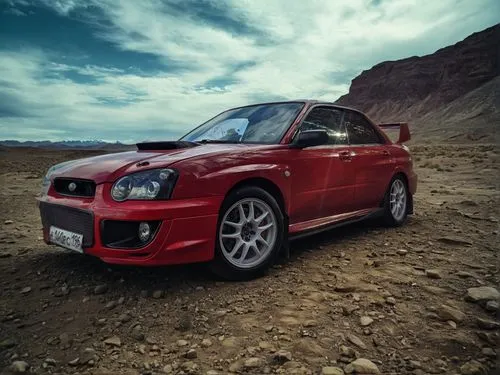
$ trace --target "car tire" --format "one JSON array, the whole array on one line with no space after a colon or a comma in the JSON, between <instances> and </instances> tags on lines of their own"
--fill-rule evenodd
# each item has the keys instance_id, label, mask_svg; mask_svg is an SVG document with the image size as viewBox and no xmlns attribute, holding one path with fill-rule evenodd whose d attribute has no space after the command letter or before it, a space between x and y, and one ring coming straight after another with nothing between
<instances>
[{"instance_id":1,"label":"car tire","mask_svg":"<svg viewBox=\"0 0 500 375\"><path fill-rule=\"evenodd\" d=\"M395 175L390 183L384 199L384 205L383 218L386 225L393 227L401 226L406 220L408 215L410 200L407 184L403 176L401 175Z\"/></svg>"},{"instance_id":2,"label":"car tire","mask_svg":"<svg viewBox=\"0 0 500 375\"><path fill-rule=\"evenodd\" d=\"M274 263L282 246L284 237L284 216L282 210L274 197L262 188L254 186L245 186L235 190L228 195L221 206L218 220L214 259L209 266L210 270L217 276L227 280L248 280L263 275L268 268Z\"/></svg>"}]
</instances>

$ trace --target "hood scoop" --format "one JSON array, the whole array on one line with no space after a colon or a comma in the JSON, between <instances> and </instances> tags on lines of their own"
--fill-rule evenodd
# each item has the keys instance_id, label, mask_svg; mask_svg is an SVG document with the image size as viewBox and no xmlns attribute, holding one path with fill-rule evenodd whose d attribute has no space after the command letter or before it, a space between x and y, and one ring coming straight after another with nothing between
<instances>
[{"instance_id":1,"label":"hood scoop","mask_svg":"<svg viewBox=\"0 0 500 375\"><path fill-rule=\"evenodd\" d=\"M198 143L187 141L162 141L158 142L145 142L136 144L138 150L142 151L145 150L166 150L181 149L194 147L199 145Z\"/></svg>"}]
</instances>

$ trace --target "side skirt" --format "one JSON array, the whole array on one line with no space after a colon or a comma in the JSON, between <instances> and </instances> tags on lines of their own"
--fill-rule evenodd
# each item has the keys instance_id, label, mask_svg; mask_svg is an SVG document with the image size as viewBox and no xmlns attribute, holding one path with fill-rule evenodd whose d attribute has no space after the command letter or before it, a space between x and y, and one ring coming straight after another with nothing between
<instances>
[{"instance_id":1,"label":"side skirt","mask_svg":"<svg viewBox=\"0 0 500 375\"><path fill-rule=\"evenodd\" d=\"M333 223L307 230L297 233L290 234L289 239L290 241L313 235L339 227L346 225L351 224L365 220L379 217L383 214L384 208L377 208L365 215L338 221Z\"/></svg>"}]
</instances>

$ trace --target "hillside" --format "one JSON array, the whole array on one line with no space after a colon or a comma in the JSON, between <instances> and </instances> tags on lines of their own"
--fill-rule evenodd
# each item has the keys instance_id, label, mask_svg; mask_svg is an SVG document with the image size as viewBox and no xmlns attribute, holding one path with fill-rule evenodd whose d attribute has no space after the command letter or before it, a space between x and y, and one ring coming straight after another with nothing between
<instances>
[{"instance_id":1,"label":"hillside","mask_svg":"<svg viewBox=\"0 0 500 375\"><path fill-rule=\"evenodd\" d=\"M423 138L429 139L461 141L476 140L495 141L495 129L500 122L500 79L500 23L490 28L471 35L459 43L439 50L432 54L420 57L412 57L401 60L383 62L362 73L352 81L349 93L338 99L337 104L355 107L365 112L376 121L409 121L416 141Z\"/></svg>"}]
</instances>

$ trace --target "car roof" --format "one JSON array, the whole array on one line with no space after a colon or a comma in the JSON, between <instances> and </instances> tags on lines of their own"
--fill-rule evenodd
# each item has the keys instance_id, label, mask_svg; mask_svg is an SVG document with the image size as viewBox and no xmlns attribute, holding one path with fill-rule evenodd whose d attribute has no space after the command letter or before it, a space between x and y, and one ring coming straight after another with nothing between
<instances>
[{"instance_id":1,"label":"car roof","mask_svg":"<svg viewBox=\"0 0 500 375\"><path fill-rule=\"evenodd\" d=\"M312 99L298 99L294 100L275 101L269 102L261 102L230 108L233 109L241 108L260 105L278 104L295 103L304 103L309 106L316 105L326 105L333 106L337 108L349 110L357 112L364 114L363 112L355 108L339 105L333 102L324 101Z\"/></svg>"},{"instance_id":2,"label":"car roof","mask_svg":"<svg viewBox=\"0 0 500 375\"><path fill-rule=\"evenodd\" d=\"M298 102L296 101L304 102L311 105L327 105L334 106L338 108L346 109L351 110L358 112L362 112L361 111L354 108L345 106L339 105L334 102L323 101L319 100L311 99L305 99L301 100L296 100L291 102Z\"/></svg>"}]
</instances>

